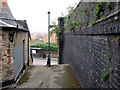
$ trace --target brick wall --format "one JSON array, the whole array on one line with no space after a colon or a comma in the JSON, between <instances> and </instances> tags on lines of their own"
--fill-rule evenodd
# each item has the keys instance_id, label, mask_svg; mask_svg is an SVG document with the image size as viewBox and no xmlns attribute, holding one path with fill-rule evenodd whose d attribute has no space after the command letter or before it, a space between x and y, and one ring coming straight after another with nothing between
<instances>
[{"instance_id":1,"label":"brick wall","mask_svg":"<svg viewBox=\"0 0 120 90\"><path fill-rule=\"evenodd\" d=\"M90 21L90 20L94 20L94 14L90 12L89 13L88 17L86 17L86 15L81 16L80 14L80 10L87 9L89 9L90 4L92 4L94 8L97 3L80 3L79 4L71 17L72 21L74 19L76 19L78 23L82 25L82 27L81 29L77 29L73 31L64 33L64 39L63 62L65 63L69 63L73 68L79 80L82 87L85 88L99 88L97 87L104 88L120 88L120 36L120 13L116 13L116 11L119 11L118 7L119 3L113 3L113 9L111 10L105 9L106 12L101 16L99 17L106 17L106 18L102 20L98 20L95 24L91 26L89 25ZM106 81L102 80L105 75L105 73L108 73L107 77L108 76L109 76ZM81 24L81 21L85 22ZM88 21L88 24L84 24L87 23Z\"/></svg>"},{"instance_id":2,"label":"brick wall","mask_svg":"<svg viewBox=\"0 0 120 90\"><path fill-rule=\"evenodd\" d=\"M28 50L29 52L28 40L29 40L28 36L28 32L20 31L18 31L14 33L14 38L12 43L9 39L9 35L11 31L11 30L5 28L4 30L4 28L2 29L0 28L1 29L0 32L0 75L1 73L0 77L1 75L0 80L0 85L2 81L3 82L2 85L4 86L10 84L15 80L16 80L18 76L23 68L23 64L25 68L28 65L29 61L29 55ZM19 56L18 57L18 58L15 57ZM24 51L24 55L23 53Z\"/></svg>"},{"instance_id":3,"label":"brick wall","mask_svg":"<svg viewBox=\"0 0 120 90\"><path fill-rule=\"evenodd\" d=\"M0 82L2 82L2 31L0 27ZM1 88L1 83L0 86Z\"/></svg>"},{"instance_id":4,"label":"brick wall","mask_svg":"<svg viewBox=\"0 0 120 90\"><path fill-rule=\"evenodd\" d=\"M2 46L0 48L1 49L0 51L1 55L0 53L1 56L2 66L2 82L5 81L10 80L14 78L14 63L13 59L14 49L14 43L11 43L9 40L9 32L7 31L2 31L2 33L0 33L1 36L2 34L2 38L0 38L0 42L1 40Z\"/></svg>"},{"instance_id":5,"label":"brick wall","mask_svg":"<svg viewBox=\"0 0 120 90\"><path fill-rule=\"evenodd\" d=\"M57 38L55 33L53 33L50 38L50 42L52 43L56 42L54 43L57 43ZM43 37L43 41L44 43L48 42L48 34L45 34Z\"/></svg>"}]
</instances>

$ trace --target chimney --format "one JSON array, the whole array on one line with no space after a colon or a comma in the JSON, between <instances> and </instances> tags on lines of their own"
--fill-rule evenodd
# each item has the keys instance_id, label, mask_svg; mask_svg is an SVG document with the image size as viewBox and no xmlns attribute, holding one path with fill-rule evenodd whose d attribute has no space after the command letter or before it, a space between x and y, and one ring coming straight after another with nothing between
<instances>
[{"instance_id":1,"label":"chimney","mask_svg":"<svg viewBox=\"0 0 120 90\"><path fill-rule=\"evenodd\" d=\"M6 9L8 12L8 7L7 0L0 0L0 5Z\"/></svg>"}]
</instances>

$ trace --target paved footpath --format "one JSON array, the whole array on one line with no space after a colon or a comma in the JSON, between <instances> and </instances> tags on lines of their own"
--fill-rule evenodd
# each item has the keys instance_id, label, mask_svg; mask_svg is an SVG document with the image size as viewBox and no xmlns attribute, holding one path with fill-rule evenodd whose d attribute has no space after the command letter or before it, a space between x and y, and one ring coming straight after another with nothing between
<instances>
[{"instance_id":1,"label":"paved footpath","mask_svg":"<svg viewBox=\"0 0 120 90\"><path fill-rule=\"evenodd\" d=\"M15 88L80 88L80 86L77 79L76 78L76 77L73 72L71 67L70 66L66 64L61 64L63 65L55 65L50 67L44 66L29 66L25 73L18 83L17 87ZM24 79L25 79L27 78L27 79L25 82Z\"/></svg>"}]
</instances>

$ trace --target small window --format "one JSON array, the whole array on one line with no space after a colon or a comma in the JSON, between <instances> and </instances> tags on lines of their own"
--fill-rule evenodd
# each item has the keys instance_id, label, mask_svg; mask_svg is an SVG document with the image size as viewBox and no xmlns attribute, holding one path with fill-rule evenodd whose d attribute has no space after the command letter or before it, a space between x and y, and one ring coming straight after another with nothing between
<instances>
[{"instance_id":1,"label":"small window","mask_svg":"<svg viewBox=\"0 0 120 90\"><path fill-rule=\"evenodd\" d=\"M2 5L5 6L5 2L2 2Z\"/></svg>"}]
</instances>

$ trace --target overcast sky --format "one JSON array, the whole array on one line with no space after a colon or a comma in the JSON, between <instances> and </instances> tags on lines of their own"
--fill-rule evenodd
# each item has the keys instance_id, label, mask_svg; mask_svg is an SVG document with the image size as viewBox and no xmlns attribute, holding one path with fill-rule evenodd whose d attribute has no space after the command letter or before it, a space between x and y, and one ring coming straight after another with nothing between
<instances>
[{"instance_id":1,"label":"overcast sky","mask_svg":"<svg viewBox=\"0 0 120 90\"><path fill-rule=\"evenodd\" d=\"M48 30L48 16L47 12L50 11L51 13L51 22L57 20L57 16L58 17L63 15L61 13L65 14L67 13L67 9L65 9L69 6L73 6L76 7L76 6L79 2L81 0L8 0L8 3L12 13L14 17L18 20L27 20L28 25L31 33L36 33L47 32Z\"/></svg>"}]
</instances>

